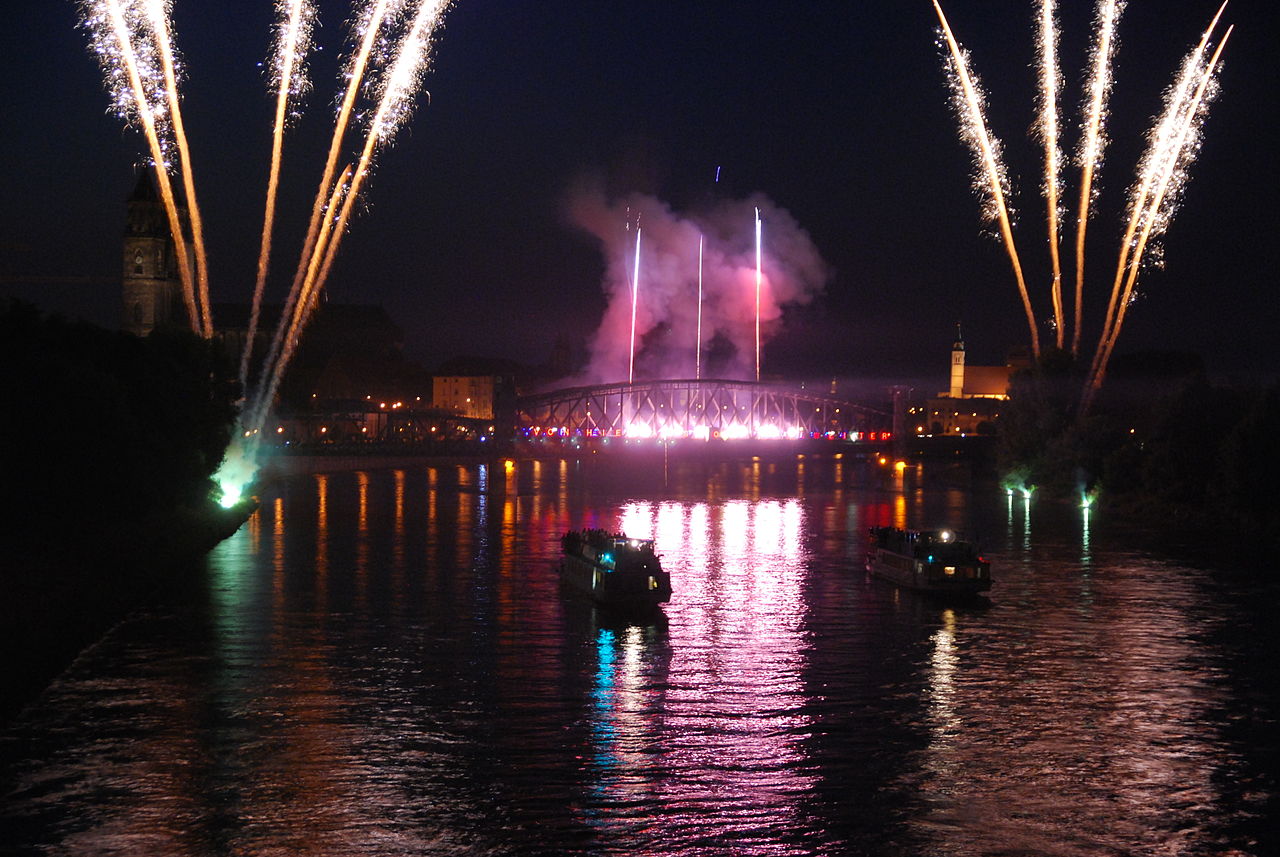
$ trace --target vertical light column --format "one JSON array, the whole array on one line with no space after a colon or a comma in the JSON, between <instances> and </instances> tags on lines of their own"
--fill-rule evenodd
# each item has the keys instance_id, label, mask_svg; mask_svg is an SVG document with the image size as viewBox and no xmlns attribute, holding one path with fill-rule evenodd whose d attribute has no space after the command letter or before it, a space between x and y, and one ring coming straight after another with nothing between
<instances>
[{"instance_id":1,"label":"vertical light column","mask_svg":"<svg viewBox=\"0 0 1280 857\"><path fill-rule=\"evenodd\" d=\"M755 332L756 354L756 382L760 382L761 374L761 339L760 316L760 304L762 277L762 256L761 252L762 236L761 220L758 206L755 208L756 264L755 291Z\"/></svg>"},{"instance_id":2,"label":"vertical light column","mask_svg":"<svg viewBox=\"0 0 1280 857\"><path fill-rule=\"evenodd\" d=\"M635 332L638 301L640 247L641 239L641 230L637 226L633 277L632 282L632 301L629 370L629 383L634 383Z\"/></svg>"}]
</instances>

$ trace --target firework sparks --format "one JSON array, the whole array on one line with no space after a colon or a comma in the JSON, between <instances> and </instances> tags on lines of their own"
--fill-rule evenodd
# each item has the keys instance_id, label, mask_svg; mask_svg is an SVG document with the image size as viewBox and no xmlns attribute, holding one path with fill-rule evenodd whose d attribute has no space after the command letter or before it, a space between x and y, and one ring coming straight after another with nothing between
<instances>
[{"instance_id":1,"label":"firework sparks","mask_svg":"<svg viewBox=\"0 0 1280 857\"><path fill-rule=\"evenodd\" d=\"M1059 139L1059 112L1058 107L1061 78L1057 54L1059 41L1055 0L1040 0L1038 35L1040 50L1040 104L1038 130L1045 148L1045 177L1044 190L1047 206L1048 235L1052 267L1051 296L1055 323L1056 343L1059 348L1063 346L1064 328L1061 287L1060 234L1060 208L1061 168L1062 154Z\"/></svg>"},{"instance_id":2,"label":"firework sparks","mask_svg":"<svg viewBox=\"0 0 1280 857\"><path fill-rule=\"evenodd\" d=\"M190 152L179 103L177 74L174 61L168 0L145 0L145 16L154 39L164 81L163 90L170 117L170 125L179 155L178 162L188 209L196 264L198 331L206 338L211 338L213 334L210 306L207 257L204 239L202 219L197 201Z\"/></svg>"},{"instance_id":3,"label":"firework sparks","mask_svg":"<svg viewBox=\"0 0 1280 857\"><path fill-rule=\"evenodd\" d=\"M1140 163L1137 180L1130 194L1130 215L1121 247L1100 341L1091 365L1090 376L1100 383L1105 355L1109 356L1108 342L1114 339L1124 310L1123 302L1131 291L1123 287L1130 264L1136 267L1142 263L1142 252L1135 252L1140 235L1150 234L1145 224L1161 211L1161 206L1152 207L1149 203L1162 182L1161 177L1171 172L1182 155L1182 143L1186 138L1187 123L1195 119L1187 113L1193 100L1198 105L1204 89L1196 86L1202 77L1207 84L1202 58L1225 8L1225 2L1183 64L1176 83L1169 92L1162 116L1149 135L1149 145Z\"/></svg>"},{"instance_id":4,"label":"firework sparks","mask_svg":"<svg viewBox=\"0 0 1280 857\"><path fill-rule=\"evenodd\" d=\"M326 203L314 206L308 237L286 308L265 365L264 376L270 379L262 388L255 411L256 428L263 422L297 339L310 317L329 274L347 224L377 149L389 143L395 132L411 114L413 99L425 68L432 44L431 38L448 4L448 0L425 0L418 5L410 25L398 41L390 60L390 69L376 92L379 100L368 128L358 164L331 186L328 174L321 185L330 190ZM361 18L359 30L363 35L361 50L349 66L348 74L363 73L373 58L381 62L388 58L387 39L379 36L382 26L406 7L381 0ZM353 77L349 83L330 149L330 157L336 159L360 88Z\"/></svg>"},{"instance_id":5,"label":"firework sparks","mask_svg":"<svg viewBox=\"0 0 1280 857\"><path fill-rule=\"evenodd\" d=\"M366 134L365 144L351 180L351 189L346 195L331 239L323 249L324 256L315 288L322 288L330 271L356 199L370 170L375 152L391 142L395 132L411 115L415 95L426 67L432 43L432 36L450 0L423 0L409 29L399 42L385 85L379 88L378 106Z\"/></svg>"},{"instance_id":6,"label":"firework sparks","mask_svg":"<svg viewBox=\"0 0 1280 857\"><path fill-rule=\"evenodd\" d=\"M292 313L282 317L272 344L272 353L278 356L274 360L269 359L264 366L257 396L247 420L242 420L249 431L255 433L265 424L268 413L298 342L299 335L314 310L319 290L306 288L314 282L321 258L317 252L309 261L307 273L303 281L303 287L295 297ZM348 192L352 169L348 164L334 186L325 210L332 213ZM317 232L317 246L322 251L334 228L337 218L331 214L322 219L320 228Z\"/></svg>"},{"instance_id":7,"label":"firework sparks","mask_svg":"<svg viewBox=\"0 0 1280 857\"><path fill-rule=\"evenodd\" d=\"M283 136L291 104L301 97L308 86L303 64L310 48L315 16L314 5L308 0L289 0L278 4L277 36L272 65L277 96L276 112L273 129L273 146L257 272L245 347L242 355L239 375L242 388L247 386L249 364L259 319L262 298L268 273L283 148Z\"/></svg>"},{"instance_id":8,"label":"firework sparks","mask_svg":"<svg viewBox=\"0 0 1280 857\"><path fill-rule=\"evenodd\" d=\"M977 188L987 201L985 212L987 219L996 221L999 225L1006 250L1009 255L1031 333L1033 355L1039 356L1039 337L1035 318L1012 232L1011 214L1006 203L1008 192L1007 172L1002 161L999 142L989 134L985 117L985 97L976 78L969 69L967 54L959 45L938 2L934 0L933 4L941 25L950 56L949 75L953 96L952 100L961 124L962 136L973 152L978 167L975 180Z\"/></svg>"},{"instance_id":9,"label":"firework sparks","mask_svg":"<svg viewBox=\"0 0 1280 857\"><path fill-rule=\"evenodd\" d=\"M1166 229L1186 180L1188 167L1198 151L1203 117L1216 89L1216 75L1224 47L1232 31L1229 27L1208 61L1204 57L1226 7L1225 1L1184 64L1166 99L1164 112L1148 136L1149 143L1129 196L1128 221L1099 342L1087 378L1080 406L1086 410L1104 375L1145 258L1153 252L1153 243ZM1084 133L1076 156L1082 175L1077 223L1075 319L1072 341L1072 353L1078 353L1082 326L1085 236L1093 202L1093 183L1106 147L1105 122L1112 81L1111 64L1115 52L1117 23L1124 6L1123 0L1099 0L1084 111ZM997 144L989 138L983 117L983 95L968 71L967 57L956 42L938 2L933 0L950 54L949 67L953 104L960 116L963 136L974 151L984 182L978 182L988 198L987 216L1000 222L1031 328L1033 352L1039 354L1035 319L1016 258L1007 211L1002 200L1007 188ZM1048 201L1050 241L1053 265L1053 306L1058 348L1065 342L1059 250L1060 151L1057 107L1060 84L1057 55L1056 0L1041 0L1039 7L1040 93L1038 130L1045 147L1045 193Z\"/></svg>"},{"instance_id":10,"label":"firework sparks","mask_svg":"<svg viewBox=\"0 0 1280 857\"><path fill-rule=\"evenodd\" d=\"M313 205L303 248L281 318L264 364L264 377L271 372L279 357L285 331L297 309L298 298L315 252L322 219L327 211L326 202L334 194L334 177L350 117L380 29L387 14L388 0L376 0L359 18L355 31L361 36L359 48L344 71L347 86L337 118L320 184Z\"/></svg>"},{"instance_id":11,"label":"firework sparks","mask_svg":"<svg viewBox=\"0 0 1280 857\"><path fill-rule=\"evenodd\" d=\"M258 437L285 370L327 278L355 201L369 172L375 150L387 144L410 115L432 45L431 39L450 0L375 0L361 5L351 29L357 45L344 69L345 86L325 166L312 209L303 248L281 318L261 370L254 395L247 396L236 438L217 477L226 497L233 497L255 477ZM172 0L79 0L83 24L101 68L115 110L127 123L140 125L150 150L175 249L184 299L191 328L207 337L213 335L202 221L197 207L190 155L180 113L179 82L170 15ZM245 387L269 264L285 127L308 83L304 67L316 21L316 0L278 0L271 77L277 100L271 162L249 331L238 375ZM360 160L335 179L338 159L360 95L376 100ZM188 256L188 243L168 171L175 159L184 183L198 273L194 278ZM374 67L369 86L364 77Z\"/></svg>"},{"instance_id":12,"label":"firework sparks","mask_svg":"<svg viewBox=\"0 0 1280 857\"><path fill-rule=\"evenodd\" d=\"M1160 172L1141 220L1142 228L1129 260L1124 288L1109 336L1099 347L1097 365L1089 386L1090 396L1102 383L1111 354L1118 338L1149 243L1167 228L1187 179L1187 168L1198 152L1204 113L1216 90L1216 74L1223 50L1233 30L1229 26L1207 65L1200 65L1198 57L1188 59L1188 64L1195 64L1198 80L1195 92L1177 111L1176 134L1161 159Z\"/></svg>"},{"instance_id":13,"label":"firework sparks","mask_svg":"<svg viewBox=\"0 0 1280 857\"><path fill-rule=\"evenodd\" d=\"M1093 201L1093 179L1096 171L1101 167L1106 146L1105 125L1113 78L1111 68L1117 42L1115 36L1117 25L1124 6L1123 0L1101 0L1098 6L1095 25L1096 38L1093 46L1090 66L1091 71L1087 88L1089 98L1085 113L1085 131L1076 157L1081 169L1081 184L1076 239L1076 265L1074 319L1072 338L1072 354L1078 354L1082 328L1086 234Z\"/></svg>"},{"instance_id":14,"label":"firework sparks","mask_svg":"<svg viewBox=\"0 0 1280 857\"><path fill-rule=\"evenodd\" d=\"M701 379L702 321L704 249L705 235L700 232L699 237L698 262L698 288L697 311L695 334L695 379Z\"/></svg>"},{"instance_id":15,"label":"firework sparks","mask_svg":"<svg viewBox=\"0 0 1280 857\"><path fill-rule=\"evenodd\" d=\"M192 329L201 330L185 237L167 169L169 144L163 76L146 20L136 5L115 0L82 3L84 25L91 35L91 46L98 59L118 114L127 122L140 124L149 147L170 229L174 239L184 302Z\"/></svg>"}]
</instances>

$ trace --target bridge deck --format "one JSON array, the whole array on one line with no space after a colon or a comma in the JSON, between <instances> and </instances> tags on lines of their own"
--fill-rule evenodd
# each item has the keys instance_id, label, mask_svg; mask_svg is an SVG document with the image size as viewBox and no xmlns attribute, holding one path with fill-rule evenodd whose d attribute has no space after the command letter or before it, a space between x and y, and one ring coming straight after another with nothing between
<instances>
[{"instance_id":1,"label":"bridge deck","mask_svg":"<svg viewBox=\"0 0 1280 857\"><path fill-rule=\"evenodd\" d=\"M861 404L779 384L715 379L692 380L686 379L575 387L521 398L518 404L517 429L527 435L642 437L722 437L726 438L844 436L889 428L889 415Z\"/></svg>"}]
</instances>

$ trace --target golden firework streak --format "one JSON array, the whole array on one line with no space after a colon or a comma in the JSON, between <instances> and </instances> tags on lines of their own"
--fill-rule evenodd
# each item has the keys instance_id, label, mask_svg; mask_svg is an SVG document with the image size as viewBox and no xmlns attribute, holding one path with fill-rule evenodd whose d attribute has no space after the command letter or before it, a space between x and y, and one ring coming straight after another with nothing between
<instances>
[{"instance_id":1,"label":"golden firework streak","mask_svg":"<svg viewBox=\"0 0 1280 857\"><path fill-rule=\"evenodd\" d=\"M1061 151L1059 141L1058 95L1061 79L1057 55L1059 37L1056 22L1056 0L1041 0L1039 34L1041 61L1040 73L1041 87L1040 131L1045 146L1045 190L1047 209L1048 236L1052 266L1051 296L1055 323L1056 345L1060 350L1064 343L1064 326L1061 283L1059 200L1061 180Z\"/></svg>"},{"instance_id":2,"label":"golden firework streak","mask_svg":"<svg viewBox=\"0 0 1280 857\"><path fill-rule=\"evenodd\" d=\"M311 291L304 289L292 305L294 310L291 315L282 316L277 333L277 343L281 344L277 359L267 362L264 366L255 401L246 426L252 430L260 429L265 423L267 415L283 377L284 372L297 346L301 330L314 308L315 300ZM353 168L348 164L333 187L324 211L332 213L345 193L348 193ZM317 248L321 251L328 240L336 218L330 215L322 218L320 227L317 233ZM308 261L308 272L313 275L319 263L319 251Z\"/></svg>"},{"instance_id":3,"label":"golden firework streak","mask_svg":"<svg viewBox=\"0 0 1280 857\"><path fill-rule=\"evenodd\" d=\"M157 178L174 242L184 300L193 330L200 330L190 263L187 256L185 234L181 224L165 164L165 158L155 120L139 70L137 58L130 29L118 0L107 0L105 5L119 53L119 60L124 65L138 113L151 151Z\"/></svg>"},{"instance_id":4,"label":"golden firework streak","mask_svg":"<svg viewBox=\"0 0 1280 857\"><path fill-rule=\"evenodd\" d=\"M264 221L248 330L240 366L239 375L242 388L248 385L248 368L259 319L262 298L268 273L283 145L283 135L292 88L292 78L306 51L304 24L310 13L310 3L306 0L291 0L288 7L289 15L279 53L280 73L273 133L272 157L265 206Z\"/></svg>"},{"instance_id":5,"label":"golden firework streak","mask_svg":"<svg viewBox=\"0 0 1280 857\"><path fill-rule=\"evenodd\" d=\"M264 390L257 407L258 423L265 422L266 413L300 333L313 312L331 269L356 200L371 167L373 156L378 147L388 142L396 127L407 115L407 103L411 102L417 80L430 48L430 36L449 0L424 0L419 7L411 27L400 41L374 117L368 128L360 159L353 171L349 165L334 187L324 211L329 214L323 219L302 275L298 298L284 335L284 348L271 373L271 381ZM331 215L340 200L342 208L336 218ZM286 324L282 317L281 331Z\"/></svg>"},{"instance_id":6,"label":"golden firework streak","mask_svg":"<svg viewBox=\"0 0 1280 857\"><path fill-rule=\"evenodd\" d=\"M188 207L196 264L198 333L207 339L213 336L209 291L208 268L202 219L197 201L190 153L181 114L170 33L170 25L165 0L146 0L145 8L150 27L155 37L165 82L164 89L179 155L179 166Z\"/></svg>"},{"instance_id":7,"label":"golden firework streak","mask_svg":"<svg viewBox=\"0 0 1280 857\"><path fill-rule=\"evenodd\" d=\"M1150 236L1164 221L1160 214L1167 195L1178 171L1179 162L1188 157L1188 143L1194 138L1206 92L1213 80L1224 48L1234 28L1229 26L1207 66L1201 70L1199 83L1194 96L1181 113L1178 132L1155 189L1152 193L1143 221L1143 227L1128 265L1125 284L1116 317L1108 338L1100 344L1098 362L1086 395L1090 400L1094 392L1101 386L1109 360L1119 335L1132 294L1141 269L1141 263Z\"/></svg>"},{"instance_id":8,"label":"golden firework streak","mask_svg":"<svg viewBox=\"0 0 1280 857\"><path fill-rule=\"evenodd\" d=\"M940 21L951 53L956 81L967 109L966 135L974 146L991 194L995 218L999 223L1004 243L1012 265L1031 335L1033 355L1038 359L1040 351L1037 326L1012 232L1012 228L1003 188L1003 170L1000 165L982 113L982 100L972 79L963 53L952 32L938 0L933 0L933 5Z\"/></svg>"},{"instance_id":9,"label":"golden firework streak","mask_svg":"<svg viewBox=\"0 0 1280 857\"><path fill-rule=\"evenodd\" d=\"M430 38L450 0L423 0L409 30L401 40L374 117L370 125L360 159L352 178L351 189L344 201L329 247L323 248L324 258L315 288L322 288L328 277L357 196L370 169L375 151L386 143L407 114L406 104L411 103L416 84L431 44Z\"/></svg>"},{"instance_id":10,"label":"golden firework streak","mask_svg":"<svg viewBox=\"0 0 1280 857\"><path fill-rule=\"evenodd\" d=\"M1178 138L1179 120L1186 108L1188 96L1198 77L1203 74L1201 58L1226 5L1225 1L1203 34L1197 46L1184 62L1182 74L1168 97L1164 114L1151 136L1151 144L1144 158L1139 180L1131 196L1131 213L1119 254L1111 293L1099 343L1091 364L1089 378L1100 380L1100 372L1108 341L1113 339L1117 319L1121 313L1120 301L1131 252L1135 245L1135 237L1143 225L1143 218L1148 209L1147 201L1162 172L1163 165L1171 158L1176 162L1180 151L1171 144ZM1134 261L1139 264L1142 256L1138 254ZM1092 379L1087 386L1094 386Z\"/></svg>"},{"instance_id":11,"label":"golden firework streak","mask_svg":"<svg viewBox=\"0 0 1280 857\"><path fill-rule=\"evenodd\" d=\"M334 192L333 177L353 105L358 94L376 38L386 14L388 0L377 0L367 20L360 50L348 69L348 84L332 137L325 168L313 205L305 243L277 329L264 364L264 375L272 374L282 349L286 331L292 327L291 319L297 311L297 306L310 261L316 250L320 222L326 210L325 202Z\"/></svg>"},{"instance_id":12,"label":"golden firework streak","mask_svg":"<svg viewBox=\"0 0 1280 857\"><path fill-rule=\"evenodd\" d=\"M1076 240L1076 267L1074 321L1072 337L1072 354L1078 354L1083 322L1083 291L1087 226L1092 206L1094 174L1101 162L1106 145L1105 121L1112 80L1111 63L1115 48L1115 32L1123 5L1115 0L1103 0L1099 3L1097 35L1093 56L1093 69L1089 84L1090 97L1085 134L1080 150L1082 177Z\"/></svg>"}]
</instances>

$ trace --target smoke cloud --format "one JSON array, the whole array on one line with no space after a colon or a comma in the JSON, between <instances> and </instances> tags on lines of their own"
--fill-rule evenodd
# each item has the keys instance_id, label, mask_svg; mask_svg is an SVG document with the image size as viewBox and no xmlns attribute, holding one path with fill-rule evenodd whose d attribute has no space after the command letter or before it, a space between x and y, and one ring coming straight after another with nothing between
<instances>
[{"instance_id":1,"label":"smoke cloud","mask_svg":"<svg viewBox=\"0 0 1280 857\"><path fill-rule=\"evenodd\" d=\"M683 379L695 377L698 335L699 239L703 244L702 278L701 375L705 378L753 379L755 375L756 273L755 211L758 206L763 225L760 315L762 342L781 329L784 307L807 304L823 290L831 274L809 236L788 212L760 193L741 200L720 201L696 213L679 213L659 199L639 193L613 199L597 186L581 186L568 196L568 220L598 239L608 267L603 285L608 303L602 322L590 343L590 363L584 383L627 381L631 350L632 280L635 264L637 227L641 232L638 293L635 316L635 379Z\"/></svg>"}]
</instances>

